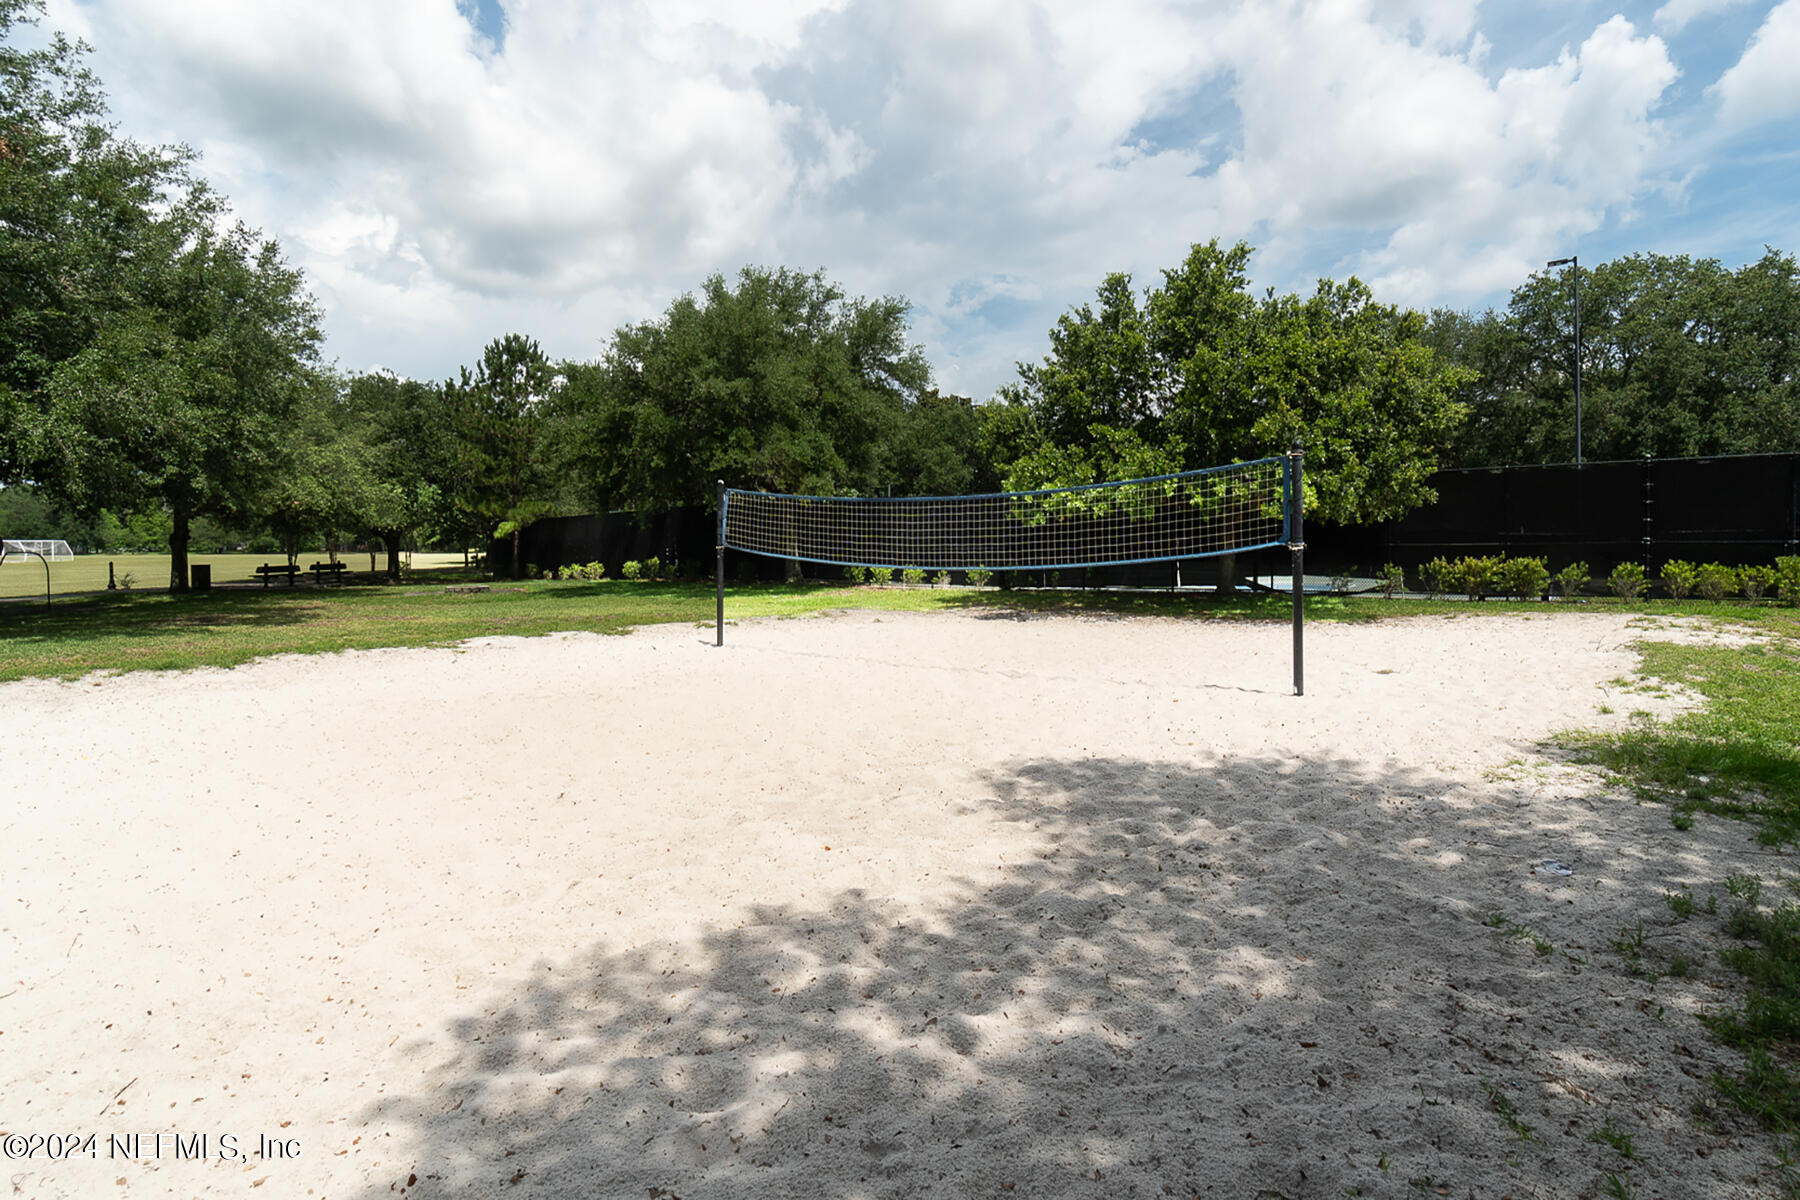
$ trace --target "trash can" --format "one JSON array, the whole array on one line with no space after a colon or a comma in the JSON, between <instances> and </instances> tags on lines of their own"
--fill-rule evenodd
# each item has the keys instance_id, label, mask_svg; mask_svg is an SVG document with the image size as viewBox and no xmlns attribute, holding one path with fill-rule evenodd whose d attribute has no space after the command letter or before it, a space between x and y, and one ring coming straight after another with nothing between
<instances>
[{"instance_id":1,"label":"trash can","mask_svg":"<svg viewBox=\"0 0 1800 1200\"><path fill-rule=\"evenodd\" d=\"M196 591L210 590L211 584L211 564L192 564L189 569L190 573L190 589Z\"/></svg>"}]
</instances>

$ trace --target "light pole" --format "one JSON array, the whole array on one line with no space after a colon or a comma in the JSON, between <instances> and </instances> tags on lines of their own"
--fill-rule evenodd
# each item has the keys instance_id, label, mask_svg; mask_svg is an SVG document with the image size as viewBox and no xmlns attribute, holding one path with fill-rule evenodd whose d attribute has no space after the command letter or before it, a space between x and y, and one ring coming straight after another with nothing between
<instances>
[{"instance_id":1,"label":"light pole","mask_svg":"<svg viewBox=\"0 0 1800 1200\"><path fill-rule=\"evenodd\" d=\"M1571 256L1547 262L1546 267L1570 266L1573 285L1574 313L1574 381L1576 417L1575 435L1576 466L1582 465L1583 459L1582 426L1581 357L1581 336L1579 294L1579 273L1578 256Z\"/></svg>"}]
</instances>

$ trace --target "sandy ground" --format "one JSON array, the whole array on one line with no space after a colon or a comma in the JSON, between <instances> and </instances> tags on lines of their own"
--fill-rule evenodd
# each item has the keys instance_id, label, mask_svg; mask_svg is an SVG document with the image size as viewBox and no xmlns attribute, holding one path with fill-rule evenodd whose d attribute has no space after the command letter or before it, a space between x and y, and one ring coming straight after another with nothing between
<instances>
[{"instance_id":1,"label":"sandy ground","mask_svg":"<svg viewBox=\"0 0 1800 1200\"><path fill-rule=\"evenodd\" d=\"M232 670L0 685L0 765L10 793L0 824L0 1118L12 1196L574 1197L1253 1196L1592 1196L1614 1172L1642 1197L1771 1195L1776 1145L1728 1113L1697 1123L1711 1073L1736 1066L1695 1015L1726 1000L1732 977L1704 951L1719 922L1676 924L1660 893L1784 865L1741 825L1702 817L1690 832L1540 751L1553 730L1602 726L1658 702L1618 690L1640 630L1608 615L1443 619L1308 629L1308 695L1291 696L1285 628L1152 620L865 614L734 625L721 652L694 626L260 662ZM1685 948L1701 960L1690 979L1629 974L1610 941L1642 922L1649 963ZM1591 1138L1607 1122L1634 1139L1634 1160ZM1500 912L1551 946L1485 923Z\"/></svg>"}]
</instances>

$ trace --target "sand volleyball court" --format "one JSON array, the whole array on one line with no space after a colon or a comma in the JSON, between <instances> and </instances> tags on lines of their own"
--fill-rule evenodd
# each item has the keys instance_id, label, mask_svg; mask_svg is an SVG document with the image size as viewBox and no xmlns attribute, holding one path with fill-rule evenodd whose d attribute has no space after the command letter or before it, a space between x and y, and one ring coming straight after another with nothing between
<instances>
[{"instance_id":1,"label":"sand volleyball court","mask_svg":"<svg viewBox=\"0 0 1800 1200\"><path fill-rule=\"evenodd\" d=\"M867 613L733 626L721 651L695 626L264 661L236 669L0 685L7 805L0 815L0 1110L10 1195L30 1197L741 1197L1592 1196L1614 1171L1647 1197L1768 1195L1775 1145L1727 1114L1709 1131L1690 1115L1713 1072L1737 1065L1695 1019L1730 981L1714 957L1688 980L1630 975L1609 941L1637 924L1658 954L1689 946L1660 893L1780 866L1746 826L1700 816L1691 832L1539 750L1546 735L1676 703L1618 691L1642 631L1611 615L1559 614L1308 627L1308 695L1292 697L1285 627L1169 620ZM1607 1121L1634 1137L1633 1160L1592 1139Z\"/></svg>"}]
</instances>

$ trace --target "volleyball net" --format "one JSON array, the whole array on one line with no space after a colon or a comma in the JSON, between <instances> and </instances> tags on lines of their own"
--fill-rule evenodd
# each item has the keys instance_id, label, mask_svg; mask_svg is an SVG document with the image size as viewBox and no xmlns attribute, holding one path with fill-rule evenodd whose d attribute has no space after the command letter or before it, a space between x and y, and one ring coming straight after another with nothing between
<instances>
[{"instance_id":1,"label":"volleyball net","mask_svg":"<svg viewBox=\"0 0 1800 1200\"><path fill-rule=\"evenodd\" d=\"M1170 475L1046 490L955 496L885 498L780 494L718 486L718 645L724 645L724 556L726 549L804 563L904 570L989 572L1100 567L1200 558L1285 546L1293 552L1294 692L1302 694L1302 456L1298 445L1291 454Z\"/></svg>"}]
</instances>

